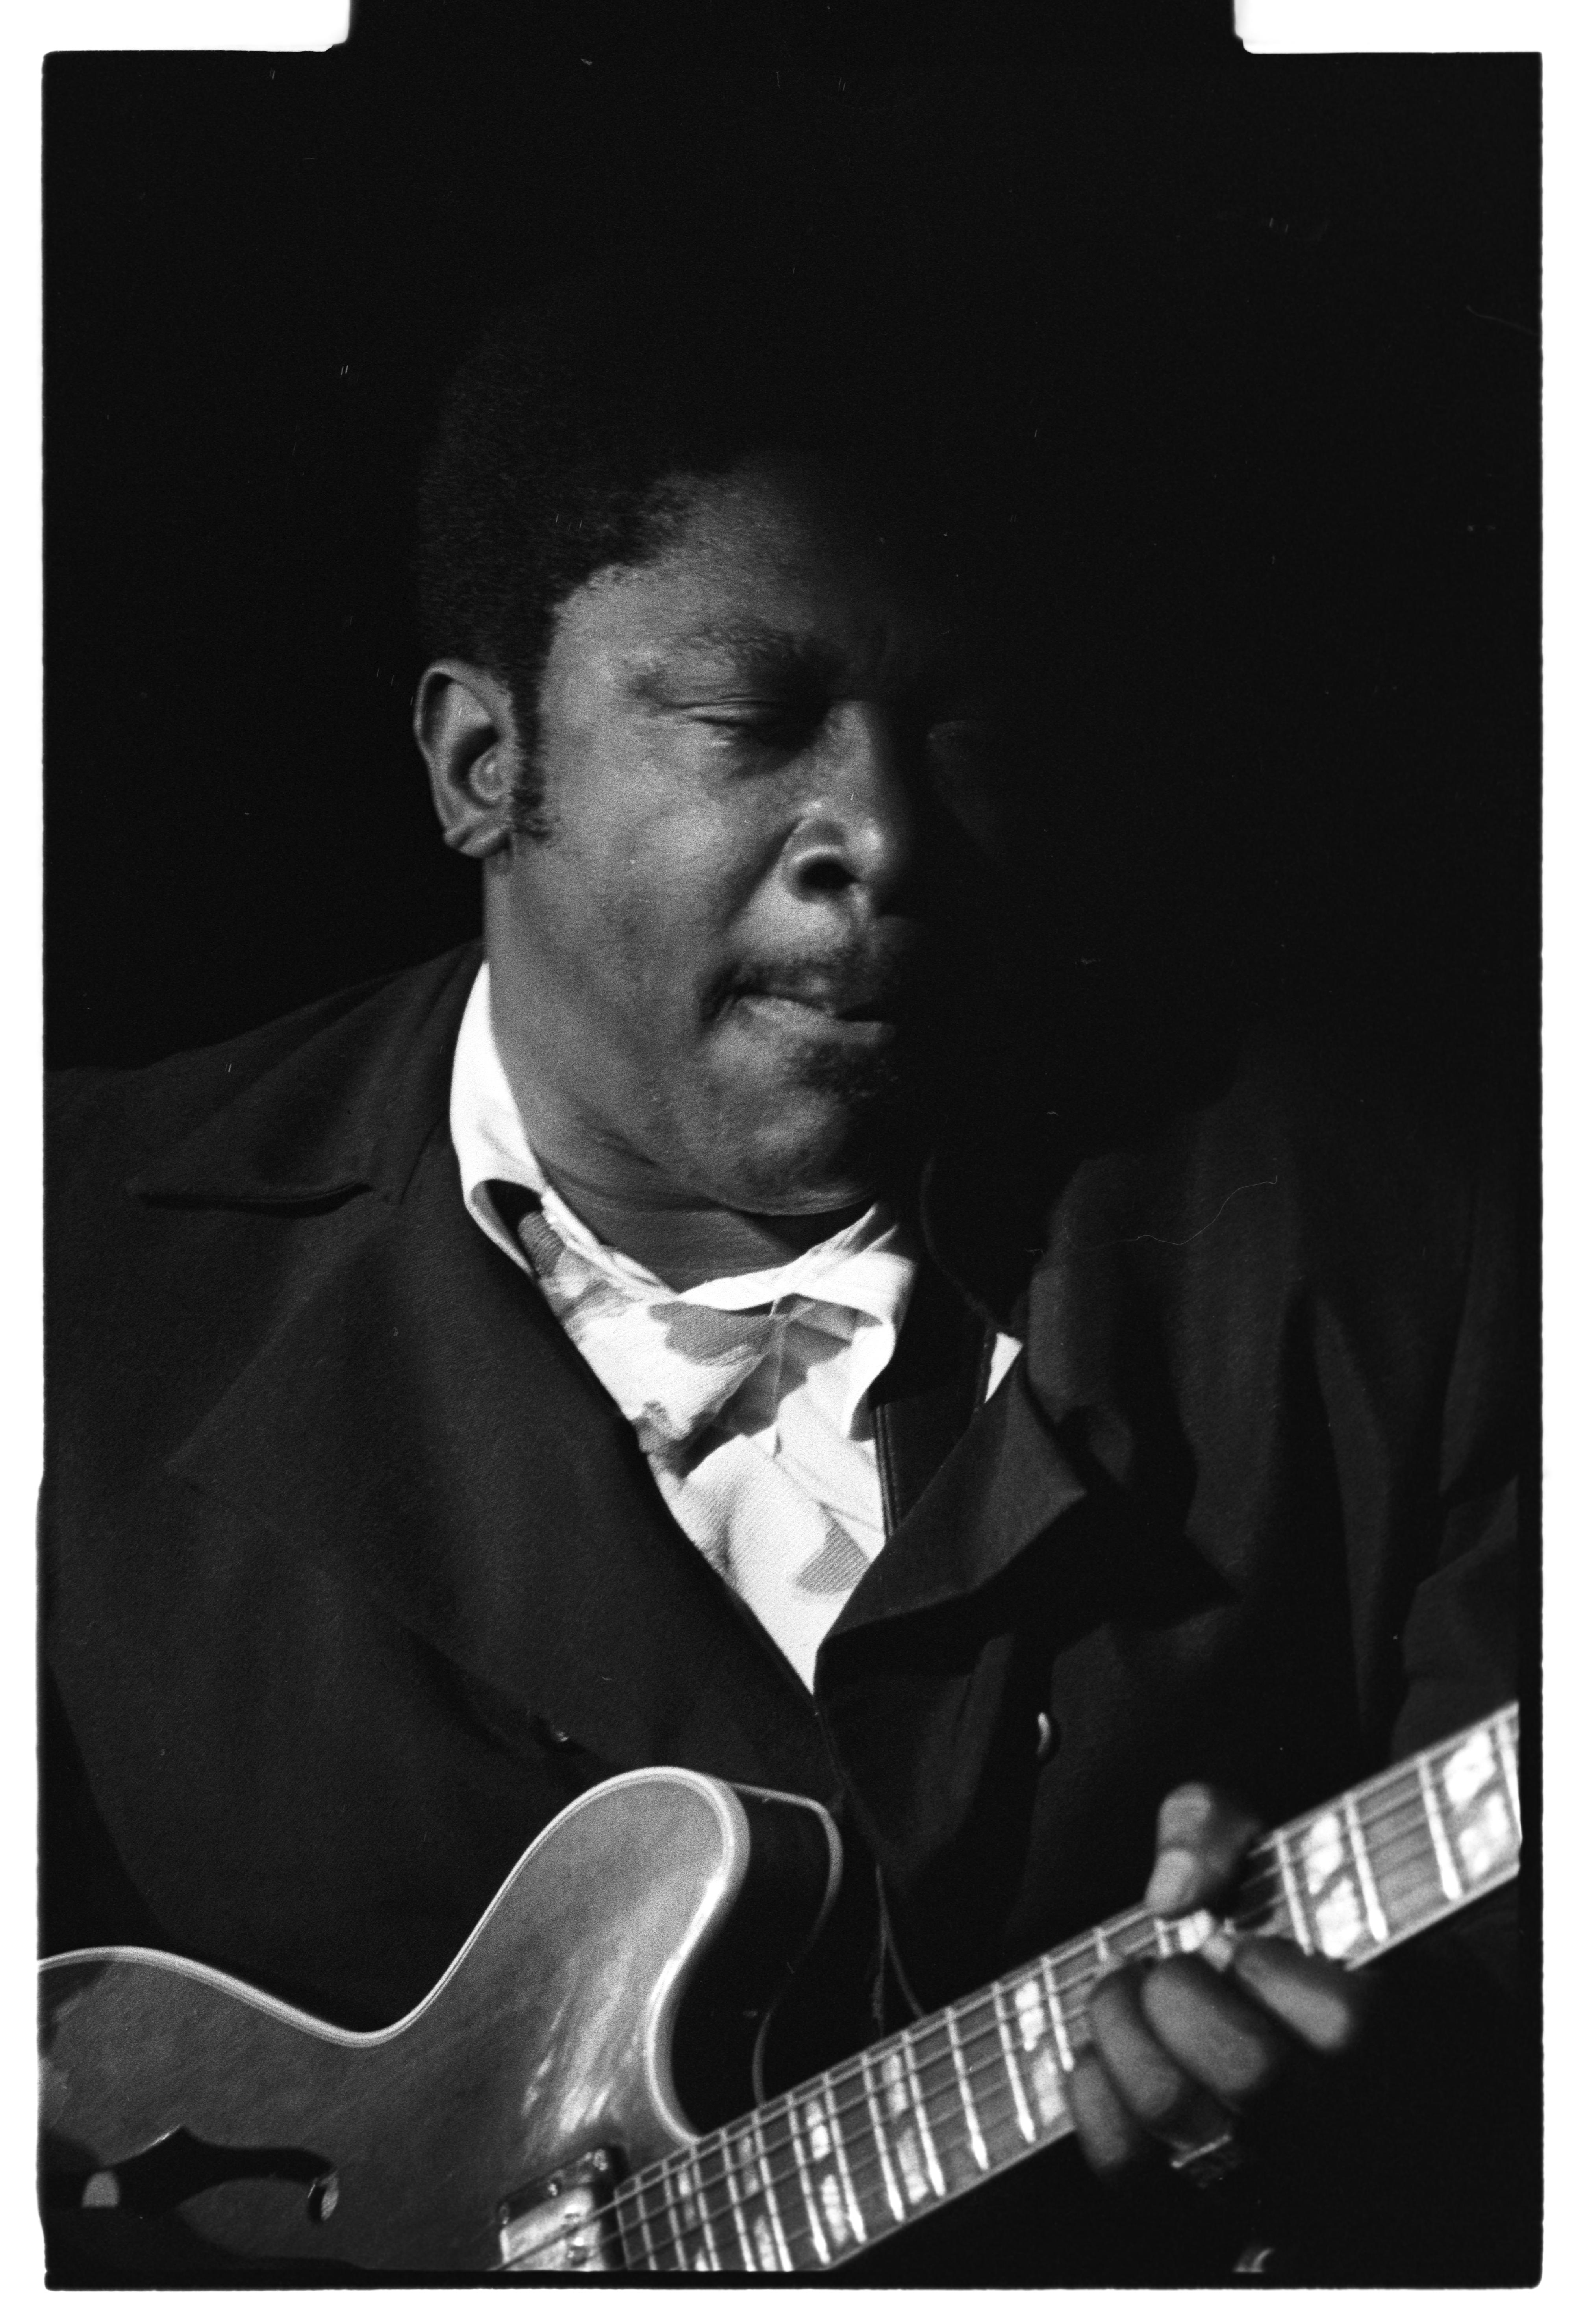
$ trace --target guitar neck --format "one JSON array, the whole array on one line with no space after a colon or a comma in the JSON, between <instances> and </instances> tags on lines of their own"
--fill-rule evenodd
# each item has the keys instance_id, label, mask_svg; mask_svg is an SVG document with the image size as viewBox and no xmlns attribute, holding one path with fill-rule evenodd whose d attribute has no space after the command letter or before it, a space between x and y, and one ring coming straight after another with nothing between
<instances>
[{"instance_id":1,"label":"guitar neck","mask_svg":"<svg viewBox=\"0 0 1575 2324\"><path fill-rule=\"evenodd\" d=\"M1087 1999L1101 1974L1116 1963L1205 1949L1218 1931L1274 1935L1353 1967L1368 1961L1515 1877L1519 1863L1518 1709L1512 1705L1273 1832L1251 1851L1234 1915L1224 1924L1205 1912L1171 1920L1136 1909L1095 1929L624 2181L614 2200L627 2266L638 2272L819 2272L838 2264L1071 2132L1067 2081L1082 2041Z\"/></svg>"}]
</instances>

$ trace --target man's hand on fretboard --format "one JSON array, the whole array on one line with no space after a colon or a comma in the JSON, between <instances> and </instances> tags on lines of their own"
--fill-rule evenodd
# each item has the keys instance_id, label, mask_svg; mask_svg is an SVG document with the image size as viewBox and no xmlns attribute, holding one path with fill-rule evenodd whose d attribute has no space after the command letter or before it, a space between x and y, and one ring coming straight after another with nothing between
<instances>
[{"instance_id":1,"label":"man's hand on fretboard","mask_svg":"<svg viewBox=\"0 0 1575 2324\"><path fill-rule=\"evenodd\" d=\"M1298 2046L1328 2058L1348 2050L1358 2037L1369 1997L1362 1980L1335 1962L1305 1951L1292 1937L1219 1928L1173 1958L1115 1965L1093 1989L1087 2005L1088 2043L1070 2077L1070 2103L1083 2153L1101 2176L1118 2176L1157 2148L1202 2178L1231 2165L1236 2123L1274 2084ZM1159 1812L1155 1863L1144 1903L1151 1913L1170 1921L1230 1909L1263 1827L1257 1820L1208 1785L1188 1785L1170 1794Z\"/></svg>"}]
</instances>

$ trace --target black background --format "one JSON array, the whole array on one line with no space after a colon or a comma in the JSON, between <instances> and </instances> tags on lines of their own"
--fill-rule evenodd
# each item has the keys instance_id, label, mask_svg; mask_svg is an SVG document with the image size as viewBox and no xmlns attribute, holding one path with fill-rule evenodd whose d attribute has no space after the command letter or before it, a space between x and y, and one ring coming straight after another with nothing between
<instances>
[{"instance_id":1,"label":"black background","mask_svg":"<svg viewBox=\"0 0 1575 2324\"><path fill-rule=\"evenodd\" d=\"M1530 1057L1536 937L1538 70L1534 59L1248 60L1233 46L1227 7L1062 9L1000 17L959 6L534 6L365 0L346 48L322 56L57 56L46 66L47 989L51 1062L134 1063L251 1025L338 984L424 957L477 926L475 877L440 849L407 723L420 659L408 567L413 483L440 379L480 313L562 269L626 270L704 298L712 250L789 249L796 264L893 269L925 287L934 322L1010 377L1032 461L1056 464L1050 518L1037 502L1047 830L1081 846L1101 932L1089 949L1168 989L1197 970L1268 1006L1383 1018L1453 1074L1477 1056Z\"/></svg>"}]
</instances>

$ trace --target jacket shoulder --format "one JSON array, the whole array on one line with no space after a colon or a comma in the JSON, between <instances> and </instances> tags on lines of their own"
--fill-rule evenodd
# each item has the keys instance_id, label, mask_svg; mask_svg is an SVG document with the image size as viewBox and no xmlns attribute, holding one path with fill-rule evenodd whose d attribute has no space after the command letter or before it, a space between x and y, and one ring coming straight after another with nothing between
<instances>
[{"instance_id":1,"label":"jacket shoulder","mask_svg":"<svg viewBox=\"0 0 1575 2324\"><path fill-rule=\"evenodd\" d=\"M134 1176L227 1107L353 1019L357 1047L374 1052L390 1029L413 1013L420 1019L467 964L479 960L478 947L468 945L412 969L363 981L254 1028L137 1068L67 1068L48 1076L45 1120L47 1183L54 1198L79 1185L107 1180L118 1185Z\"/></svg>"}]
</instances>

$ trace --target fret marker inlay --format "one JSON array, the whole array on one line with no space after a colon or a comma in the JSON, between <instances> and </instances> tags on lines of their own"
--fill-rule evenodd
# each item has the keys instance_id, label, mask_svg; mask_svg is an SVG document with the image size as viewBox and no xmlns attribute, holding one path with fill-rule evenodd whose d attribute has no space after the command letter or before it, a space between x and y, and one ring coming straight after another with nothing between
<instances>
[{"instance_id":1,"label":"fret marker inlay","mask_svg":"<svg viewBox=\"0 0 1575 2324\"><path fill-rule=\"evenodd\" d=\"M944 2196L948 2191L924 2105L911 2035L905 2031L900 2038L908 2066L914 2113L918 2125L931 2185L937 2196Z\"/></svg>"},{"instance_id":2,"label":"fret marker inlay","mask_svg":"<svg viewBox=\"0 0 1575 2324\"><path fill-rule=\"evenodd\" d=\"M893 2149L909 2202L916 2206L925 2201L928 2189L917 2137L912 2125L903 2119L910 2108L910 2096L903 2056L895 2050L887 2052L881 2063L888 2119L894 2129Z\"/></svg>"},{"instance_id":3,"label":"fret marker inlay","mask_svg":"<svg viewBox=\"0 0 1575 2324\"><path fill-rule=\"evenodd\" d=\"M1451 1903L1458 1901L1462 1895L1462 1886L1444 1823L1431 1772L1424 1758L1420 1763L1418 1771L1427 1823L1438 1867L1441 1886L1445 1898Z\"/></svg>"},{"instance_id":4,"label":"fret marker inlay","mask_svg":"<svg viewBox=\"0 0 1575 2324\"><path fill-rule=\"evenodd\" d=\"M1307 1830L1302 1841L1302 1862L1320 1950L1330 1958L1339 1959L1355 1949L1365 1934L1366 1922L1356 1884L1345 1869L1346 1851L1339 1814L1332 1809L1319 1816Z\"/></svg>"},{"instance_id":5,"label":"fret marker inlay","mask_svg":"<svg viewBox=\"0 0 1575 2324\"><path fill-rule=\"evenodd\" d=\"M983 2135L957 2029L955 2012L949 2006L944 2014L952 2060L962 2100L970 2151L981 2173L988 2174L990 2160Z\"/></svg>"},{"instance_id":6,"label":"fret marker inlay","mask_svg":"<svg viewBox=\"0 0 1575 2324\"><path fill-rule=\"evenodd\" d=\"M833 2270L852 2248L885 2236L911 2218L1072 2129L1067 2084L1077 2054L1072 2037L1103 1969L1119 1960L1191 1954L1225 1967L1246 1929L1292 1934L1303 1951L1364 1961L1431 1924L1454 1905L1513 1879L1518 1864L1517 1717L1513 1708L1358 1786L1319 1812L1268 1834L1253 1852L1255 1903L1239 1924L1201 1910L1172 1920L1135 1911L1038 1960L1010 1978L949 2006L679 2153L653 2163L613 2190L605 2247L629 2272L720 2274Z\"/></svg>"},{"instance_id":7,"label":"fret marker inlay","mask_svg":"<svg viewBox=\"0 0 1575 2324\"><path fill-rule=\"evenodd\" d=\"M905 2209L894 2170L889 2149L881 2120L880 2100L867 2054L860 2061L862 2078L865 2085L867 2110L875 2137L889 2210L894 2222L901 2223L905 2218Z\"/></svg>"},{"instance_id":8,"label":"fret marker inlay","mask_svg":"<svg viewBox=\"0 0 1575 2324\"><path fill-rule=\"evenodd\" d=\"M1012 2096L1018 2129L1025 2145L1033 2146L1035 2136L1033 2119L1028 2106L1012 2042L1010 2022L1006 2015L1001 1991L998 1986L992 1988L991 1996L996 2020L998 2034Z\"/></svg>"},{"instance_id":9,"label":"fret marker inlay","mask_svg":"<svg viewBox=\"0 0 1575 2324\"><path fill-rule=\"evenodd\" d=\"M1344 1804L1347 1824L1369 1932L1374 1942L1383 1944L1387 1941L1388 1926L1373 1876L1361 1824L1359 1810L1353 1795L1347 1794Z\"/></svg>"}]
</instances>

